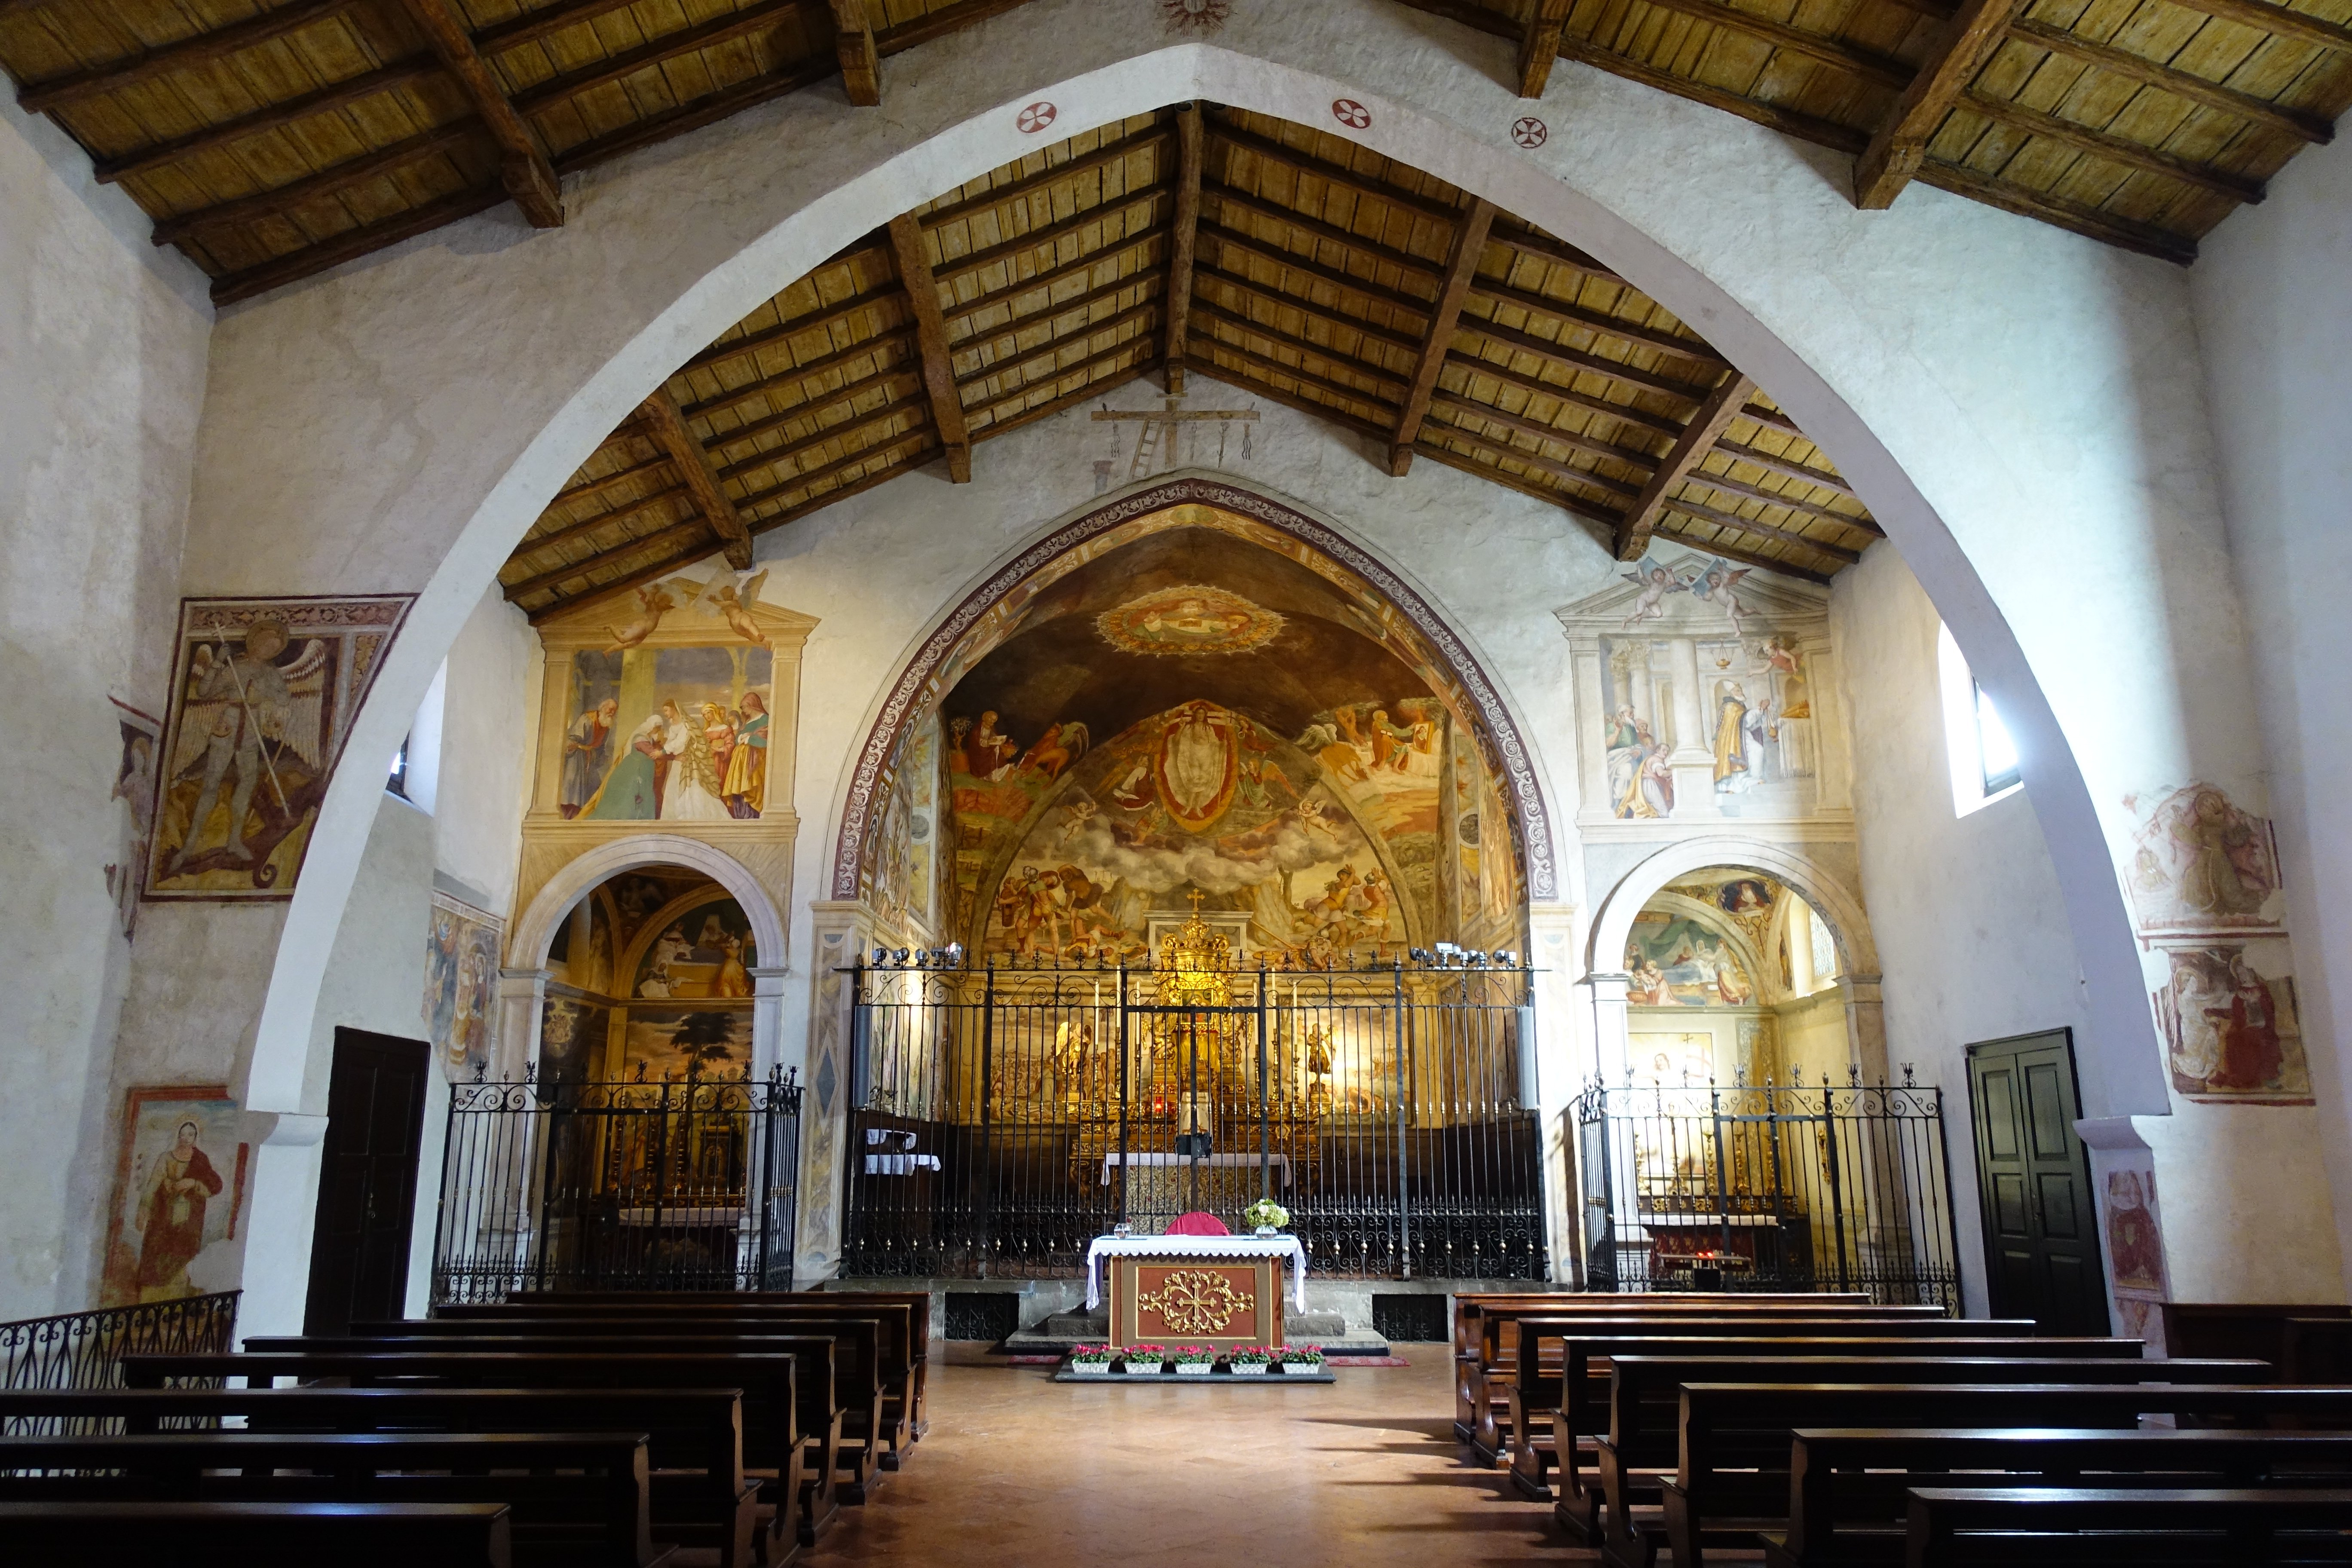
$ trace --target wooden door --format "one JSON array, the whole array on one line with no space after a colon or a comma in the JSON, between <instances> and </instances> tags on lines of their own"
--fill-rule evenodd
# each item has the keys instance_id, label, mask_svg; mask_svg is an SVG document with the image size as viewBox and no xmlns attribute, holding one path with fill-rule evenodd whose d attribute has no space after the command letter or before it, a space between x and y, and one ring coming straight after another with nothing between
<instances>
[{"instance_id":1,"label":"wooden door","mask_svg":"<svg viewBox=\"0 0 2352 1568\"><path fill-rule=\"evenodd\" d=\"M2069 1030L1970 1045L1967 1052L1991 1316L2033 1319L2043 1335L2102 1335L2110 1331L2088 1161L2074 1125L2080 1113Z\"/></svg>"},{"instance_id":2,"label":"wooden door","mask_svg":"<svg viewBox=\"0 0 2352 1568\"><path fill-rule=\"evenodd\" d=\"M338 1027L333 1053L304 1331L315 1335L342 1334L353 1321L394 1319L404 1315L429 1055L428 1043Z\"/></svg>"}]
</instances>

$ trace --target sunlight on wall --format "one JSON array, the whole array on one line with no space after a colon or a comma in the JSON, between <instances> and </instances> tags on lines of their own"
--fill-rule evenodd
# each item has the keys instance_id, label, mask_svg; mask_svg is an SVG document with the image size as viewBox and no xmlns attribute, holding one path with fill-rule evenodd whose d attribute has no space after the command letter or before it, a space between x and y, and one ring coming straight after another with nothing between
<instances>
[{"instance_id":1,"label":"sunlight on wall","mask_svg":"<svg viewBox=\"0 0 2352 1568\"><path fill-rule=\"evenodd\" d=\"M1937 635L1939 679L1945 732L1956 816L1965 816L2022 788L2020 760L2015 745L1988 695L1978 686L1949 629L1939 623Z\"/></svg>"}]
</instances>

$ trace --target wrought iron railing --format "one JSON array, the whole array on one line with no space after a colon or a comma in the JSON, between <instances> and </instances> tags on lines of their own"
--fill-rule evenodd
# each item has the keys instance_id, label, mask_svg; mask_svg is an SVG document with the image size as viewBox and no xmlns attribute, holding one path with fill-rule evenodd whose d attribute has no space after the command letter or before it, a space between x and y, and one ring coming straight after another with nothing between
<instances>
[{"instance_id":1,"label":"wrought iron railing","mask_svg":"<svg viewBox=\"0 0 2352 1568\"><path fill-rule=\"evenodd\" d=\"M1582 1202L1585 1284L1595 1290L1864 1290L1883 1302L1941 1305L1957 1313L1959 1298L1940 1089L1915 1084L1907 1068L1902 1085L1790 1085L1706 1084L1591 1086L1569 1110Z\"/></svg>"},{"instance_id":2,"label":"wrought iron railing","mask_svg":"<svg viewBox=\"0 0 2352 1568\"><path fill-rule=\"evenodd\" d=\"M0 1387L8 1390L77 1390L121 1387L121 1360L129 1354L225 1352L234 1349L236 1315L241 1292L233 1291L53 1316L0 1324ZM37 1416L0 1419L0 1434L30 1436L98 1430L100 1423L78 1418Z\"/></svg>"},{"instance_id":3,"label":"wrought iron railing","mask_svg":"<svg viewBox=\"0 0 2352 1568\"><path fill-rule=\"evenodd\" d=\"M801 1087L780 1070L765 1080L688 1077L670 1082L580 1082L535 1079L457 1085L451 1095L431 1289L434 1303L499 1300L513 1289L790 1289L796 1225Z\"/></svg>"},{"instance_id":4,"label":"wrought iron railing","mask_svg":"<svg viewBox=\"0 0 2352 1568\"><path fill-rule=\"evenodd\" d=\"M1088 1240L1123 1221L1149 1234L1188 1210L1208 1210L1240 1229L1242 1210L1263 1195L1285 1205L1317 1271L1353 1276L1540 1279L1545 1274L1538 1123L1520 1076L1532 1046L1528 973L1512 960L1307 973L1173 963L1163 947L1159 968L938 968L891 961L850 971L854 1052L843 1273L854 1276L1070 1276L1080 1269Z\"/></svg>"}]
</instances>

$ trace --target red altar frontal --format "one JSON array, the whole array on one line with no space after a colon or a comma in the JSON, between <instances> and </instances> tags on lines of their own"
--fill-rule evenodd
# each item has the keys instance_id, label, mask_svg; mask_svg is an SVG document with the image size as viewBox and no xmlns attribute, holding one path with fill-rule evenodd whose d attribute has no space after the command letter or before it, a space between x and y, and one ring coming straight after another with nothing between
<instances>
[{"instance_id":1,"label":"red altar frontal","mask_svg":"<svg viewBox=\"0 0 2352 1568\"><path fill-rule=\"evenodd\" d=\"M1283 1343L1282 1259L1275 1257L1224 1258L1148 1255L1110 1257L1109 1343L1119 1350L1132 1343L1206 1344L1221 1351L1254 1344L1278 1346Z\"/></svg>"}]
</instances>

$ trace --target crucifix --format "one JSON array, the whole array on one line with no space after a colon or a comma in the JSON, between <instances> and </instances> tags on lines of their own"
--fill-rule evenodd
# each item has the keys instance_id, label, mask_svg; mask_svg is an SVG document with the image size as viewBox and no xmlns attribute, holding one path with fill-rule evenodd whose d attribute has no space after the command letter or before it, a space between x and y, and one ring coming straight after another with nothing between
<instances>
[{"instance_id":1,"label":"crucifix","mask_svg":"<svg viewBox=\"0 0 2352 1568\"><path fill-rule=\"evenodd\" d=\"M1194 422L1217 422L1220 426L1220 463L1223 457L1223 436L1233 422L1255 423L1260 417L1256 409L1227 409L1181 410L1180 397L1169 396L1162 410L1116 411L1106 408L1092 413L1096 422L1137 421L1142 425L1130 469L1130 479L1148 476L1163 446L1172 462L1181 425ZM1244 427L1243 458L1252 457L1249 431Z\"/></svg>"}]
</instances>

